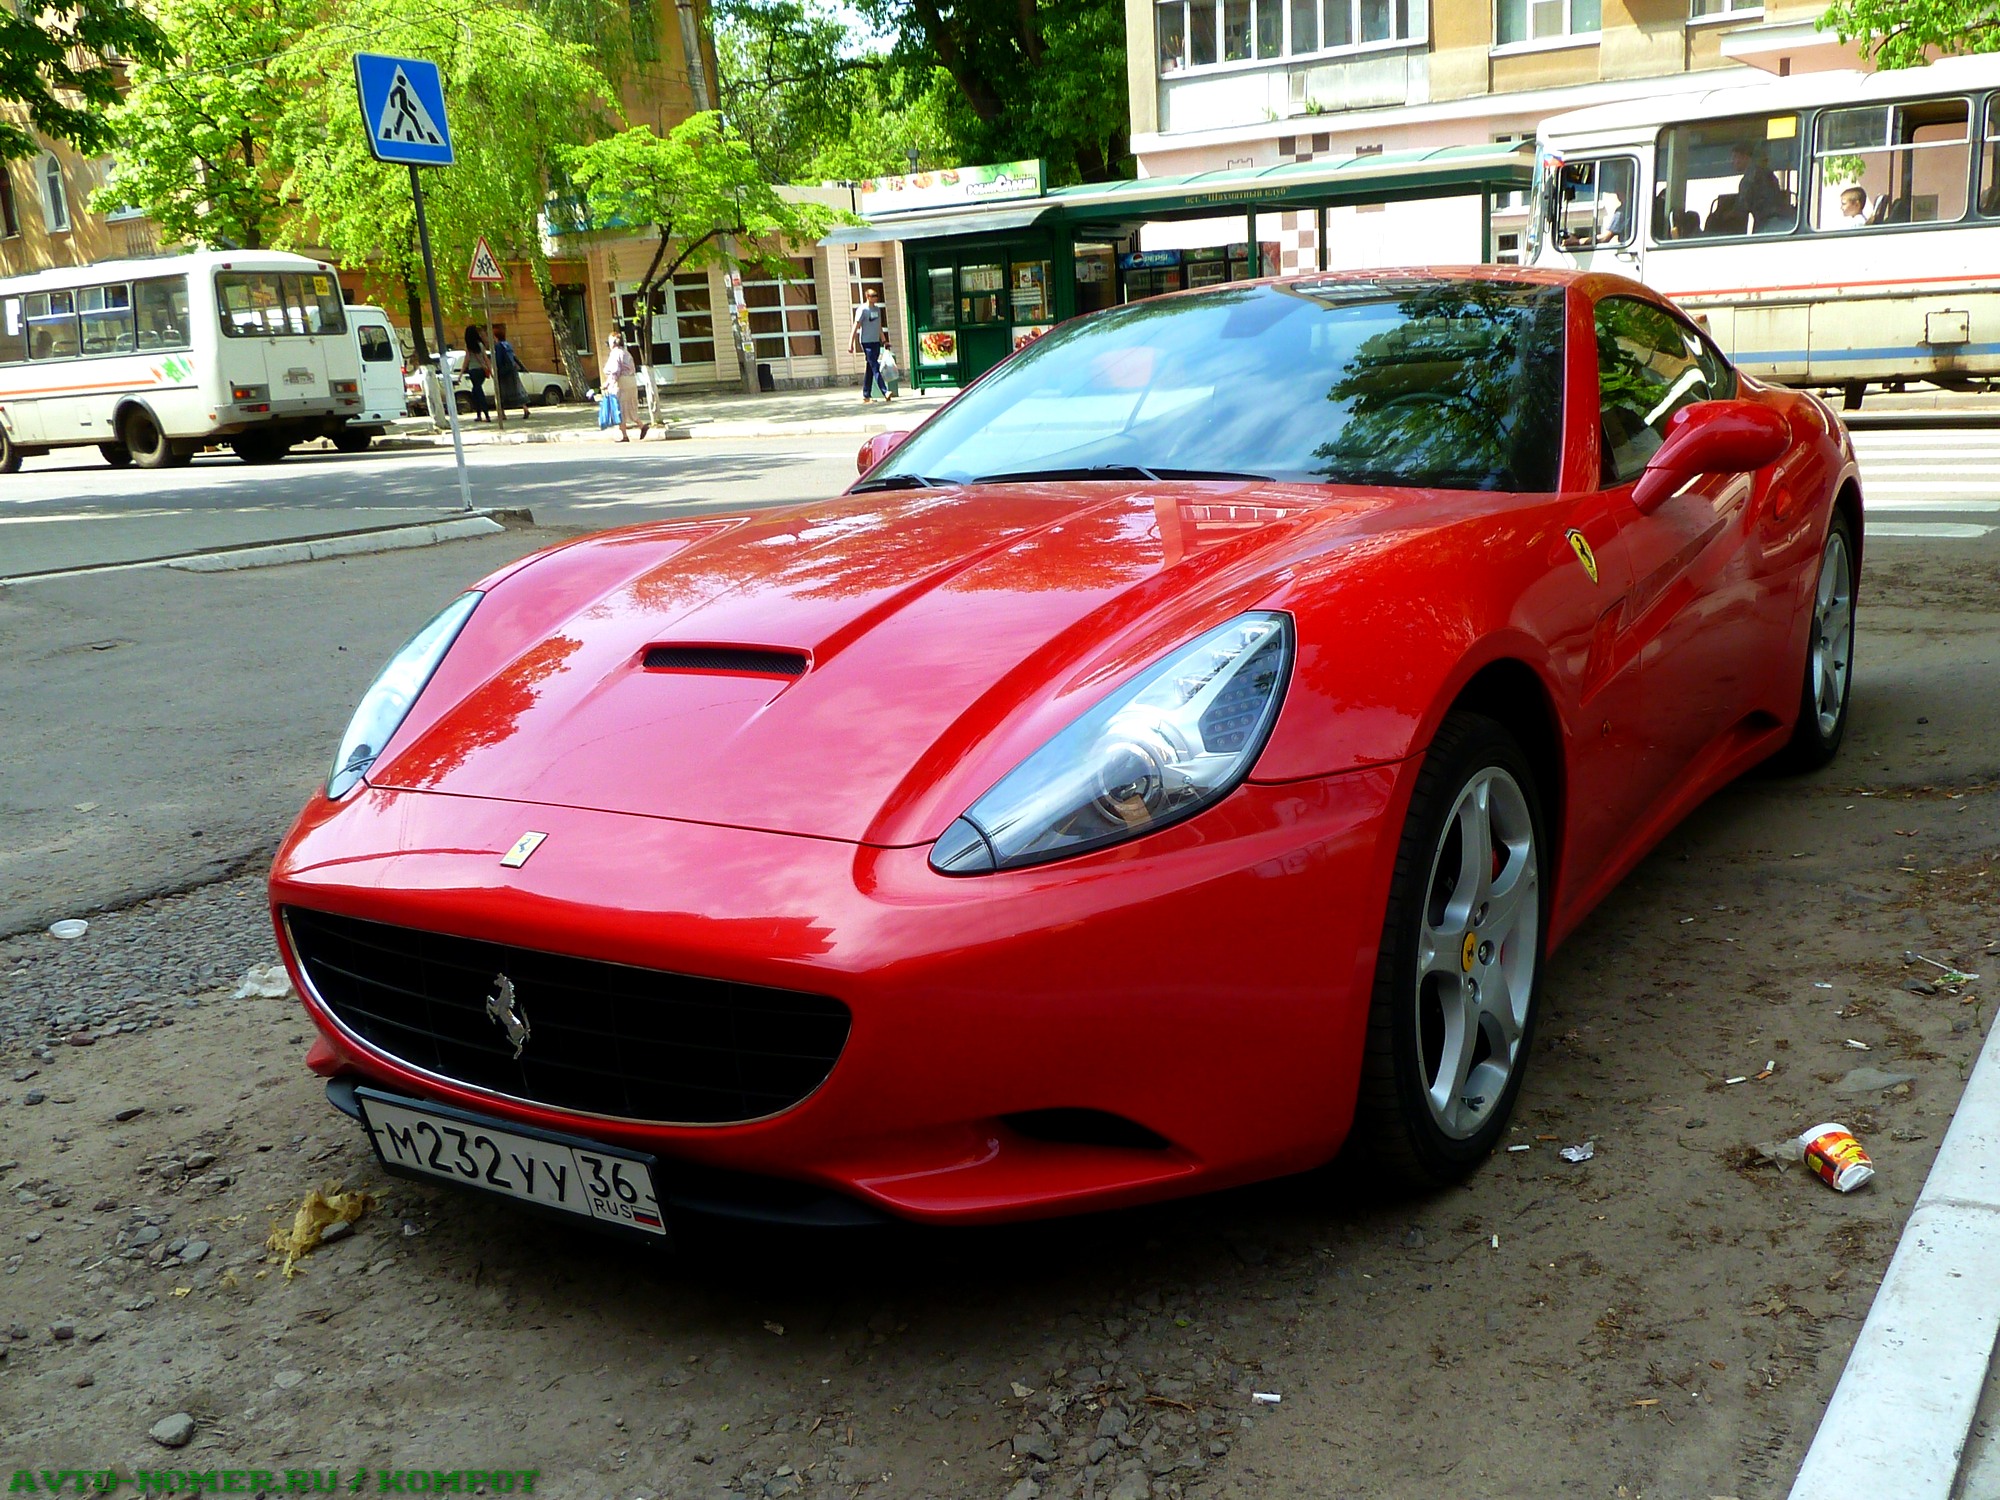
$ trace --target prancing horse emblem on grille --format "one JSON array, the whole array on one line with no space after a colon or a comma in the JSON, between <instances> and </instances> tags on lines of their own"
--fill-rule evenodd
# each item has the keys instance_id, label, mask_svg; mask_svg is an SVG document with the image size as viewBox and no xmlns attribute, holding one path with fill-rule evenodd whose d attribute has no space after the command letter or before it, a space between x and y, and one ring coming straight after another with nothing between
<instances>
[{"instance_id":1,"label":"prancing horse emblem on grille","mask_svg":"<svg viewBox=\"0 0 2000 1500\"><path fill-rule=\"evenodd\" d=\"M485 1012L502 1030L506 1038L513 1046L513 1059L519 1060L531 1034L530 1024L518 1004L514 983L502 972L496 976L496 991L485 1000Z\"/></svg>"}]
</instances>

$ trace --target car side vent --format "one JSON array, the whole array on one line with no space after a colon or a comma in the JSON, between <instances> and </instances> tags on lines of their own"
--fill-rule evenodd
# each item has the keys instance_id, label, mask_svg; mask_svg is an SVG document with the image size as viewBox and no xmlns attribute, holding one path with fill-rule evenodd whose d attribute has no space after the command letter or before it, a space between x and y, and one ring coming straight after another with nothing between
<instances>
[{"instance_id":1,"label":"car side vent","mask_svg":"<svg viewBox=\"0 0 2000 1500\"><path fill-rule=\"evenodd\" d=\"M1100 1110L1085 1108L1053 1108L1010 1114L1001 1118L1019 1134L1034 1140L1058 1144L1111 1147L1152 1151L1166 1150L1172 1143L1155 1132L1131 1120Z\"/></svg>"},{"instance_id":2,"label":"car side vent","mask_svg":"<svg viewBox=\"0 0 2000 1500\"><path fill-rule=\"evenodd\" d=\"M793 650L741 647L680 645L658 645L647 649L642 664L648 669L706 672L746 673L791 678L802 676L807 666L806 654Z\"/></svg>"}]
</instances>

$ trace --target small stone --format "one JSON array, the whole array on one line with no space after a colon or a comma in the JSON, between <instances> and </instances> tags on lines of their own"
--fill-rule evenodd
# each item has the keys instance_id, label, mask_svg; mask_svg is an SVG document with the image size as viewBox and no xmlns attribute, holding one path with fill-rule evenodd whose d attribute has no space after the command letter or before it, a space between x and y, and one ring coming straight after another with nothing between
<instances>
[{"instance_id":1,"label":"small stone","mask_svg":"<svg viewBox=\"0 0 2000 1500\"><path fill-rule=\"evenodd\" d=\"M206 1257L210 1252L211 1247L206 1241L190 1240L179 1253L183 1264L190 1265L197 1263Z\"/></svg>"},{"instance_id":2,"label":"small stone","mask_svg":"<svg viewBox=\"0 0 2000 1500\"><path fill-rule=\"evenodd\" d=\"M204 1150L198 1150L190 1153L186 1158L185 1165L191 1171L201 1170L213 1164L216 1159L215 1153Z\"/></svg>"},{"instance_id":3,"label":"small stone","mask_svg":"<svg viewBox=\"0 0 2000 1500\"><path fill-rule=\"evenodd\" d=\"M87 1047L93 1045L97 1039L95 1035L87 1031L77 1031L68 1036L65 1040L71 1047Z\"/></svg>"},{"instance_id":4,"label":"small stone","mask_svg":"<svg viewBox=\"0 0 2000 1500\"><path fill-rule=\"evenodd\" d=\"M59 1342L64 1342L74 1339L76 1332L75 1323L66 1320L52 1323L49 1330L53 1338Z\"/></svg>"},{"instance_id":5,"label":"small stone","mask_svg":"<svg viewBox=\"0 0 2000 1500\"><path fill-rule=\"evenodd\" d=\"M1226 1440L1218 1438L1210 1441L1208 1445L1208 1452L1213 1457L1220 1458L1226 1456L1229 1450L1229 1446Z\"/></svg>"},{"instance_id":6,"label":"small stone","mask_svg":"<svg viewBox=\"0 0 2000 1500\"><path fill-rule=\"evenodd\" d=\"M40 1070L33 1067L24 1067L14 1071L12 1078L14 1082L19 1083L25 1082L37 1076Z\"/></svg>"},{"instance_id":7,"label":"small stone","mask_svg":"<svg viewBox=\"0 0 2000 1500\"><path fill-rule=\"evenodd\" d=\"M1419 1227L1411 1226L1402 1237L1403 1248L1412 1249L1422 1248L1426 1243L1424 1234Z\"/></svg>"},{"instance_id":8,"label":"small stone","mask_svg":"<svg viewBox=\"0 0 2000 1500\"><path fill-rule=\"evenodd\" d=\"M1114 1407L1103 1412L1098 1423L1098 1436L1107 1439L1114 1439L1127 1430L1130 1421L1129 1416L1122 1410Z\"/></svg>"},{"instance_id":9,"label":"small stone","mask_svg":"<svg viewBox=\"0 0 2000 1500\"><path fill-rule=\"evenodd\" d=\"M145 1110L143 1106L128 1106L114 1112L112 1118L115 1122L124 1123L134 1119L143 1114Z\"/></svg>"},{"instance_id":10,"label":"small stone","mask_svg":"<svg viewBox=\"0 0 2000 1500\"><path fill-rule=\"evenodd\" d=\"M161 1180L170 1181L177 1180L185 1176L186 1170L185 1166L179 1161L170 1160L157 1165L156 1174Z\"/></svg>"},{"instance_id":11,"label":"small stone","mask_svg":"<svg viewBox=\"0 0 2000 1500\"><path fill-rule=\"evenodd\" d=\"M130 1244L134 1246L146 1246L159 1241L162 1237L162 1232L159 1227L149 1224L143 1225L131 1234Z\"/></svg>"},{"instance_id":12,"label":"small stone","mask_svg":"<svg viewBox=\"0 0 2000 1500\"><path fill-rule=\"evenodd\" d=\"M1033 1457L1045 1463L1054 1463L1057 1457L1057 1449L1054 1441L1043 1432L1018 1434L1013 1440L1013 1451L1016 1456Z\"/></svg>"},{"instance_id":13,"label":"small stone","mask_svg":"<svg viewBox=\"0 0 2000 1500\"><path fill-rule=\"evenodd\" d=\"M1938 993L1936 985L1922 979L1912 979L1903 986L1906 991L1922 996L1934 996Z\"/></svg>"},{"instance_id":14,"label":"small stone","mask_svg":"<svg viewBox=\"0 0 2000 1500\"><path fill-rule=\"evenodd\" d=\"M1109 1438L1099 1437L1092 1440L1086 1450L1086 1463L1093 1465L1100 1463L1115 1447Z\"/></svg>"},{"instance_id":15,"label":"small stone","mask_svg":"<svg viewBox=\"0 0 2000 1500\"><path fill-rule=\"evenodd\" d=\"M1106 1500L1149 1500L1151 1493L1149 1482L1143 1472L1124 1475L1110 1492Z\"/></svg>"},{"instance_id":16,"label":"small stone","mask_svg":"<svg viewBox=\"0 0 2000 1500\"><path fill-rule=\"evenodd\" d=\"M47 1098L45 1091L38 1089L30 1089L23 1097L23 1104L27 1106L41 1105Z\"/></svg>"},{"instance_id":17,"label":"small stone","mask_svg":"<svg viewBox=\"0 0 2000 1500\"><path fill-rule=\"evenodd\" d=\"M26 1241L31 1244L41 1241L44 1232L39 1229L28 1231L25 1237Z\"/></svg>"},{"instance_id":18,"label":"small stone","mask_svg":"<svg viewBox=\"0 0 2000 1500\"><path fill-rule=\"evenodd\" d=\"M304 1371L294 1370L284 1370L277 1373L273 1382L281 1389L289 1390L295 1388L304 1381L306 1377Z\"/></svg>"},{"instance_id":19,"label":"small stone","mask_svg":"<svg viewBox=\"0 0 2000 1500\"><path fill-rule=\"evenodd\" d=\"M320 1240L321 1245L336 1243L352 1236L355 1228L350 1221L338 1220L322 1229Z\"/></svg>"},{"instance_id":20,"label":"small stone","mask_svg":"<svg viewBox=\"0 0 2000 1500\"><path fill-rule=\"evenodd\" d=\"M118 1205L114 1198L107 1196L95 1201L92 1206L94 1212L114 1211Z\"/></svg>"},{"instance_id":21,"label":"small stone","mask_svg":"<svg viewBox=\"0 0 2000 1500\"><path fill-rule=\"evenodd\" d=\"M195 1425L193 1418L185 1412L174 1414L155 1423L149 1430L149 1436L157 1443L168 1448L180 1448L186 1446L193 1436Z\"/></svg>"},{"instance_id":22,"label":"small stone","mask_svg":"<svg viewBox=\"0 0 2000 1500\"><path fill-rule=\"evenodd\" d=\"M92 1387L95 1383L94 1375L88 1372L84 1372L77 1375L74 1382L75 1386L80 1389Z\"/></svg>"},{"instance_id":23,"label":"small stone","mask_svg":"<svg viewBox=\"0 0 2000 1500\"><path fill-rule=\"evenodd\" d=\"M1005 1500L1037 1500L1041 1493L1041 1487L1031 1478L1024 1478L1019 1481L1007 1492Z\"/></svg>"}]
</instances>

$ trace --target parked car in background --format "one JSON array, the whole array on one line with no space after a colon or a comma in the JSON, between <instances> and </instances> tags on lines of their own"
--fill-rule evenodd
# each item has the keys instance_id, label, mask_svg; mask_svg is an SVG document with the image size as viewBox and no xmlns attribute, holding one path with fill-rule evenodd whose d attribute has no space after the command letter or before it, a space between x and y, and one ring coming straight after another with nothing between
<instances>
[{"instance_id":1,"label":"parked car in background","mask_svg":"<svg viewBox=\"0 0 2000 1500\"><path fill-rule=\"evenodd\" d=\"M345 427L330 436L335 447L344 452L362 452L393 421L405 415L405 363L396 331L381 308L353 304L346 309L349 328L360 362L361 410L349 419Z\"/></svg>"},{"instance_id":2,"label":"parked car in background","mask_svg":"<svg viewBox=\"0 0 2000 1500\"><path fill-rule=\"evenodd\" d=\"M523 388L532 404L555 407L572 399L572 391L567 377L559 373L523 369L520 376ZM472 409L470 383L463 372L464 354L463 350L452 350L449 356L459 411L464 414ZM425 410L422 369L412 368L404 380L405 403L409 414L420 414ZM486 389L489 401L493 399L494 383L489 379Z\"/></svg>"}]
</instances>

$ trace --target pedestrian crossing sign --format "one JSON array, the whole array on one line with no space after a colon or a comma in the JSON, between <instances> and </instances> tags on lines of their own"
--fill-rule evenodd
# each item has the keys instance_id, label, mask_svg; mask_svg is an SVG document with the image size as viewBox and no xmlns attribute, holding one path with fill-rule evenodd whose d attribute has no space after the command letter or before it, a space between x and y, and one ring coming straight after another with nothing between
<instances>
[{"instance_id":1,"label":"pedestrian crossing sign","mask_svg":"<svg viewBox=\"0 0 2000 1500\"><path fill-rule=\"evenodd\" d=\"M380 161L417 165L450 166L454 161L439 70L434 63L418 59L356 53L354 60L362 117L371 153Z\"/></svg>"},{"instance_id":2,"label":"pedestrian crossing sign","mask_svg":"<svg viewBox=\"0 0 2000 1500\"><path fill-rule=\"evenodd\" d=\"M473 283L501 283L505 280L492 250L482 234L477 239L467 279Z\"/></svg>"}]
</instances>

